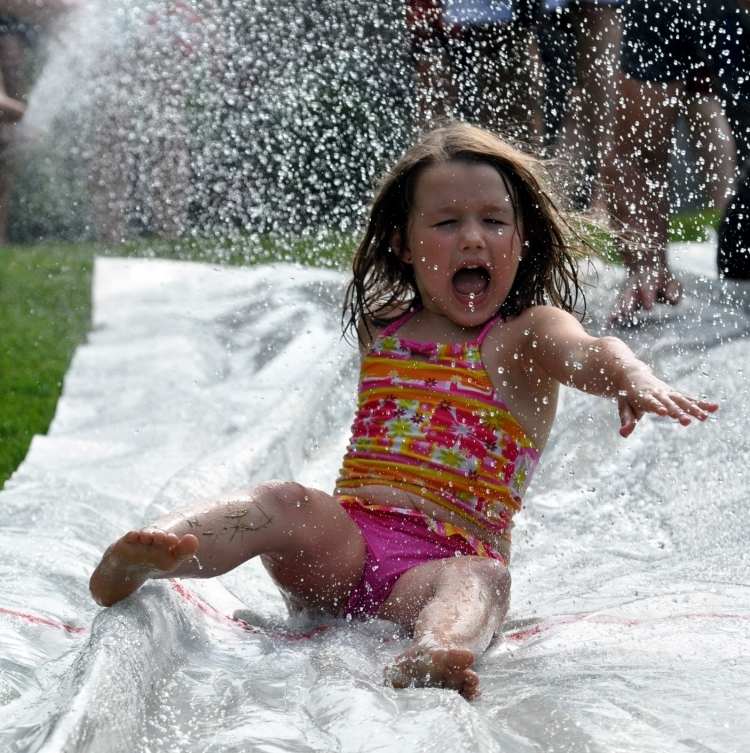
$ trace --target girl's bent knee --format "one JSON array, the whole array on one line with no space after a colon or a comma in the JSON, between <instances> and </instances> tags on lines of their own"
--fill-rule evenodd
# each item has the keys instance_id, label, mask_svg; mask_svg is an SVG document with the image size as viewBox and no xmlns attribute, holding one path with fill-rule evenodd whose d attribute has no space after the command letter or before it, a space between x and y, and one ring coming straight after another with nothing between
<instances>
[{"instance_id":1,"label":"girl's bent knee","mask_svg":"<svg viewBox=\"0 0 750 753\"><path fill-rule=\"evenodd\" d=\"M477 562L476 572L492 586L495 591L502 592L509 591L510 587L511 579L510 573L507 567L501 562L495 559L483 558Z\"/></svg>"},{"instance_id":2,"label":"girl's bent knee","mask_svg":"<svg viewBox=\"0 0 750 753\"><path fill-rule=\"evenodd\" d=\"M291 503L298 505L311 501L311 491L297 482L291 481L279 481L271 480L263 483L256 487L253 492L252 497L256 499L265 499L281 505L287 505Z\"/></svg>"}]
</instances>

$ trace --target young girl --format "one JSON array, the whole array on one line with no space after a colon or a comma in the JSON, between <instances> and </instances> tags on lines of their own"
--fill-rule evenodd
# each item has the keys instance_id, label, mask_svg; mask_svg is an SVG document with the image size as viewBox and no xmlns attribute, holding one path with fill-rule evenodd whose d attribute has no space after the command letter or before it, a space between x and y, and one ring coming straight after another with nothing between
<instances>
[{"instance_id":1,"label":"young girl","mask_svg":"<svg viewBox=\"0 0 750 753\"><path fill-rule=\"evenodd\" d=\"M434 130L408 151L382 183L373 205L366 233L356 252L345 308L346 331L358 333L362 352L359 399L350 441L333 495L292 482L264 483L241 498L169 515L146 529L128 532L106 551L90 582L96 602L108 607L129 595L150 578L218 576L259 554L292 609L311 608L335 615L392 620L413 633L414 642L386 672L393 686L428 685L452 688L473 699L480 685L472 666L499 629L508 608L510 581L508 569L512 521L550 433L560 383L617 400L623 437L629 435L644 412L669 417L684 425L706 418L718 405L683 395L660 380L617 338L591 338L571 313L580 292L568 227L534 175L535 162L484 130L458 123Z\"/></svg>"}]
</instances>

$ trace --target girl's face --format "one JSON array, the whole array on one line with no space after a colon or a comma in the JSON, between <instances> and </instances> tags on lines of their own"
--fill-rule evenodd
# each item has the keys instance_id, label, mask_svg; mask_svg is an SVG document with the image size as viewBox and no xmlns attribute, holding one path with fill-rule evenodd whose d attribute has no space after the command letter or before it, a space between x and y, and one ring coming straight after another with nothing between
<instances>
[{"instance_id":1,"label":"girl's face","mask_svg":"<svg viewBox=\"0 0 750 753\"><path fill-rule=\"evenodd\" d=\"M417 179L413 207L410 215L406 243L396 236L393 242L404 261L413 265L416 282L425 309L448 318L456 325L469 328L479 326L495 315L510 291L521 260L522 238L509 193L499 172L489 164L449 161L428 166Z\"/></svg>"}]
</instances>

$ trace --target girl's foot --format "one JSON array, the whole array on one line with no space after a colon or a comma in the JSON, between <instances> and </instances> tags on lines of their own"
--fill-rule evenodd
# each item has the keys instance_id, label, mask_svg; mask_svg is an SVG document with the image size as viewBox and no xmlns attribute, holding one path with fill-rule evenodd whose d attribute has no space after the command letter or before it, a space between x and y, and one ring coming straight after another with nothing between
<instances>
[{"instance_id":1,"label":"girl's foot","mask_svg":"<svg viewBox=\"0 0 750 753\"><path fill-rule=\"evenodd\" d=\"M450 688L457 691L470 701L479 695L479 677L471 668L475 660L474 653L466 649L454 648L445 648L427 649L415 646L400 655L392 665L386 669L386 679L394 688L404 688L409 686Z\"/></svg>"},{"instance_id":2,"label":"girl's foot","mask_svg":"<svg viewBox=\"0 0 750 753\"><path fill-rule=\"evenodd\" d=\"M130 531L111 546L106 552L91 578L90 589L95 600L103 606L110 606L134 592L149 578L174 571L183 562L192 558L198 549L198 538L191 534L186 534L180 538L176 534L159 531Z\"/></svg>"}]
</instances>

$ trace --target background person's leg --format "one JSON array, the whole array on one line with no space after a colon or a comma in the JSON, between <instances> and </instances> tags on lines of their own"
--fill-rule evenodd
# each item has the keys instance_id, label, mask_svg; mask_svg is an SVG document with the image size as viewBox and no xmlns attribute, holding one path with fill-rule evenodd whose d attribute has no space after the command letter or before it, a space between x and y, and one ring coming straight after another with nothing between
<instances>
[{"instance_id":1,"label":"background person's leg","mask_svg":"<svg viewBox=\"0 0 750 753\"><path fill-rule=\"evenodd\" d=\"M719 231L718 256L717 261L719 272L727 277L735 279L750 279L750 158L744 164L738 183L736 191L729 204L720 224Z\"/></svg>"},{"instance_id":2,"label":"background person's leg","mask_svg":"<svg viewBox=\"0 0 750 753\"><path fill-rule=\"evenodd\" d=\"M442 21L442 9L439 0L415 0L407 3L406 16L406 23L411 39L411 54L414 67L416 91L416 118L420 127L427 127L453 114L456 100L456 96L451 83L450 66L446 45L445 32Z\"/></svg>"},{"instance_id":3,"label":"background person's leg","mask_svg":"<svg viewBox=\"0 0 750 753\"><path fill-rule=\"evenodd\" d=\"M23 113L22 99L25 93L23 83L23 73L25 54L24 42L19 34L0 34L0 97L7 97L7 111L12 103L15 113L13 117L8 116L5 123L0 116L0 245L6 244L8 240L9 207L14 180L13 143L15 132L15 121L19 120Z\"/></svg>"},{"instance_id":4,"label":"background person's leg","mask_svg":"<svg viewBox=\"0 0 750 753\"><path fill-rule=\"evenodd\" d=\"M712 206L720 212L724 211L732 194L736 178L737 168L734 137L727 118L718 99L704 94L697 94L687 99L685 115L690 135L691 144L695 151L703 176L702 181L705 185L706 195Z\"/></svg>"},{"instance_id":5,"label":"background person's leg","mask_svg":"<svg viewBox=\"0 0 750 753\"><path fill-rule=\"evenodd\" d=\"M453 86L456 92L458 109L462 117L525 145L537 147L541 136L542 76L538 50L532 28L518 23L509 23L487 26L466 27L459 36L448 40Z\"/></svg>"},{"instance_id":6,"label":"background person's leg","mask_svg":"<svg viewBox=\"0 0 750 753\"><path fill-rule=\"evenodd\" d=\"M615 8L584 3L576 6L570 16L570 24L578 30L575 55L576 59L576 88L571 92L567 116L562 128L561 149L565 159L573 164L573 178L577 183L568 192L577 198L576 203L606 209L606 200L602 187L604 181L602 169L612 157L615 107L619 97L622 21L620 11Z\"/></svg>"},{"instance_id":7,"label":"background person's leg","mask_svg":"<svg viewBox=\"0 0 750 753\"><path fill-rule=\"evenodd\" d=\"M672 134L678 113L678 100L681 95L680 84L654 84L623 77L620 104L616 115L615 138L615 164L610 197L611 211L620 234L620 249L628 274L612 318L628 323L640 308L651 309L657 300L676 304L680 298L679 287L669 271L666 252L669 214L668 169Z\"/></svg>"}]
</instances>

